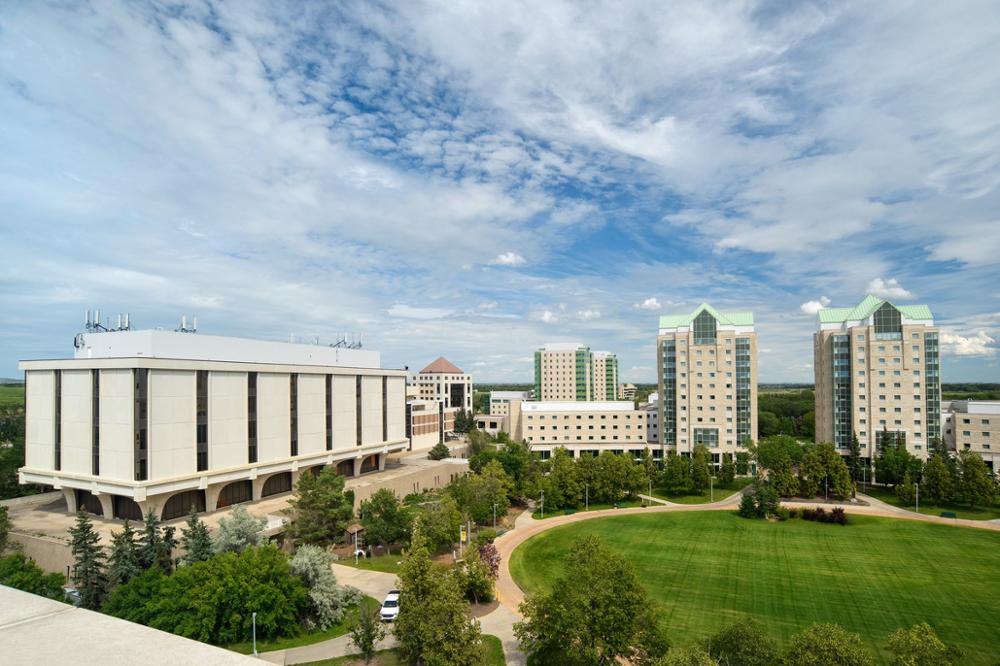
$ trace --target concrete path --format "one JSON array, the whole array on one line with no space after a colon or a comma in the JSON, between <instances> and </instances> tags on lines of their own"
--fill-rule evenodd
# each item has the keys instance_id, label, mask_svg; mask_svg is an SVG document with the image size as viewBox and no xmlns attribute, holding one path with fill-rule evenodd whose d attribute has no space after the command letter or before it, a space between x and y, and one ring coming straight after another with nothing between
<instances>
[{"instance_id":1,"label":"concrete path","mask_svg":"<svg viewBox=\"0 0 1000 666\"><path fill-rule=\"evenodd\" d=\"M494 610L484 617L480 618L481 630L483 634L496 636L502 643L506 664L510 665L525 666L527 662L527 656L521 651L513 630L513 624L521 619L521 618L505 606L501 604Z\"/></svg>"},{"instance_id":2,"label":"concrete path","mask_svg":"<svg viewBox=\"0 0 1000 666\"><path fill-rule=\"evenodd\" d=\"M669 506L676 506L676 503L671 502L660 498L648 495L641 494L637 496L641 499L652 503Z\"/></svg>"}]
</instances>

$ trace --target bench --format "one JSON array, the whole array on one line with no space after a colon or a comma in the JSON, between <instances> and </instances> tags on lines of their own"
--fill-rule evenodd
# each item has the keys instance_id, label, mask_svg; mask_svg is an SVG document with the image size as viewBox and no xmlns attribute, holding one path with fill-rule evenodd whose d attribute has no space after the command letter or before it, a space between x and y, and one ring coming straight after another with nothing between
<instances>
[{"instance_id":1,"label":"bench","mask_svg":"<svg viewBox=\"0 0 1000 666\"><path fill-rule=\"evenodd\" d=\"M940 517L947 518L957 519L957 517L956 513L949 511L944 511L940 513Z\"/></svg>"}]
</instances>

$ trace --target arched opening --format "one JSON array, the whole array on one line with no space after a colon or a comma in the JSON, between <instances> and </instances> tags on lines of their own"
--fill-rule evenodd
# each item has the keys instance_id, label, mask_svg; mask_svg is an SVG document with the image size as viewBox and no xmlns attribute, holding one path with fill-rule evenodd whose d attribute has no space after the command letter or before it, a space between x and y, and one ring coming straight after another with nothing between
<instances>
[{"instance_id":1,"label":"arched opening","mask_svg":"<svg viewBox=\"0 0 1000 666\"><path fill-rule=\"evenodd\" d=\"M82 489L78 489L74 492L76 493L77 507L81 508L94 515L99 516L103 516L103 508L99 499L90 492Z\"/></svg>"},{"instance_id":2,"label":"arched opening","mask_svg":"<svg viewBox=\"0 0 1000 666\"><path fill-rule=\"evenodd\" d=\"M204 512L206 508L205 494L203 490L190 490L175 494L168 499L162 511L162 519L167 520L190 515L192 508L199 513Z\"/></svg>"},{"instance_id":3,"label":"arched opening","mask_svg":"<svg viewBox=\"0 0 1000 666\"><path fill-rule=\"evenodd\" d=\"M350 477L354 475L354 460L343 460L337 464L336 471L337 474L343 476Z\"/></svg>"},{"instance_id":4,"label":"arched opening","mask_svg":"<svg viewBox=\"0 0 1000 666\"><path fill-rule=\"evenodd\" d=\"M323 465L317 465L307 468L306 471L314 476L318 476L326 466L325 464Z\"/></svg>"},{"instance_id":5,"label":"arched opening","mask_svg":"<svg viewBox=\"0 0 1000 666\"><path fill-rule=\"evenodd\" d=\"M291 472L282 472L273 475L266 480L261 491L261 496L265 497L277 494L291 491L292 487Z\"/></svg>"},{"instance_id":6,"label":"arched opening","mask_svg":"<svg viewBox=\"0 0 1000 666\"><path fill-rule=\"evenodd\" d=\"M137 502L129 497L114 495L112 499L114 518L136 521L143 521L143 516L142 511Z\"/></svg>"},{"instance_id":7,"label":"arched opening","mask_svg":"<svg viewBox=\"0 0 1000 666\"><path fill-rule=\"evenodd\" d=\"M362 463L361 469L361 473L366 473L378 470L378 454L374 454L365 458Z\"/></svg>"},{"instance_id":8,"label":"arched opening","mask_svg":"<svg viewBox=\"0 0 1000 666\"><path fill-rule=\"evenodd\" d=\"M252 483L249 479L230 483L223 488L219 495L216 508L222 508L236 504L252 501Z\"/></svg>"}]
</instances>

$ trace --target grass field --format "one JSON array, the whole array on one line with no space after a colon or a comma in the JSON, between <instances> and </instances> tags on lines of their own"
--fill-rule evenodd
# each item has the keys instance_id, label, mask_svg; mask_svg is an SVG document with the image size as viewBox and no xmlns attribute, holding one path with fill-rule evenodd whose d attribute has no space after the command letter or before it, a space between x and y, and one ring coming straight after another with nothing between
<instances>
[{"instance_id":1,"label":"grass field","mask_svg":"<svg viewBox=\"0 0 1000 666\"><path fill-rule=\"evenodd\" d=\"M714 487L703 493L699 494L672 495L667 493L665 489L661 488L654 489L653 496L672 502L680 504L700 504L720 501L743 489L753 481L753 477L743 477L735 479L733 483L725 487Z\"/></svg>"},{"instance_id":2,"label":"grass field","mask_svg":"<svg viewBox=\"0 0 1000 666\"><path fill-rule=\"evenodd\" d=\"M354 557L346 557L337 561L337 564L348 566L360 569L394 574L398 573L403 558L402 554L397 553L393 554L378 555L365 559L359 558L356 565Z\"/></svg>"},{"instance_id":3,"label":"grass field","mask_svg":"<svg viewBox=\"0 0 1000 666\"><path fill-rule=\"evenodd\" d=\"M557 576L575 538L595 533L633 562L649 594L659 606L672 642L684 646L700 641L742 615L749 614L760 620L773 636L782 641L815 622L835 622L860 635L883 664L889 660L882 650L887 636L897 628L928 620L946 641L956 644L966 653L962 664L995 664L1000 644L995 622L1000 610L1000 532L853 515L848 527L795 520L779 523L742 519L729 511L618 516L561 526L534 537L513 552L510 562L513 577L528 592L547 589Z\"/></svg>"},{"instance_id":4,"label":"grass field","mask_svg":"<svg viewBox=\"0 0 1000 666\"><path fill-rule=\"evenodd\" d=\"M955 513L957 518L973 520L991 520L1000 518L1000 506L980 507L973 510L966 505L950 504L940 506L927 503L921 498L919 514L938 516L942 512L950 512ZM914 511L914 504L903 504L891 489L870 486L863 489L863 493L892 505Z\"/></svg>"},{"instance_id":5,"label":"grass field","mask_svg":"<svg viewBox=\"0 0 1000 666\"><path fill-rule=\"evenodd\" d=\"M349 631L356 615L356 610L351 609L341 622L325 630L306 633L293 637L275 639L268 641L258 639L257 644L258 653L294 648L312 644L346 635ZM226 646L227 649L244 654L251 654L253 649L252 640ZM380 608L381 602L365 595L361 603L364 607L373 608Z\"/></svg>"},{"instance_id":6,"label":"grass field","mask_svg":"<svg viewBox=\"0 0 1000 666\"><path fill-rule=\"evenodd\" d=\"M589 503L589 508L585 509L583 505L577 509L562 509L552 510L547 508L545 512L544 519L565 515L572 513L583 512L586 510L593 511L603 510L616 508L614 504L602 503ZM643 506L642 500L626 500L618 503L617 508L631 508ZM542 519L541 511L537 509L531 514L534 519Z\"/></svg>"},{"instance_id":7,"label":"grass field","mask_svg":"<svg viewBox=\"0 0 1000 666\"><path fill-rule=\"evenodd\" d=\"M0 409L12 407L24 407L24 385L0 385Z\"/></svg>"}]
</instances>

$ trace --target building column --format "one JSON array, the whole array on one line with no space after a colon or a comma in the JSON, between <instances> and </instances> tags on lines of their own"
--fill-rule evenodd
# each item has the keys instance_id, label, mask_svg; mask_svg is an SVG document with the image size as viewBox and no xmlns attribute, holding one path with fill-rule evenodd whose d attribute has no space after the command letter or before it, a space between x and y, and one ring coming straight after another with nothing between
<instances>
[{"instance_id":1,"label":"building column","mask_svg":"<svg viewBox=\"0 0 1000 666\"><path fill-rule=\"evenodd\" d=\"M61 489L67 506L67 510L69 514L75 514L78 510L75 492L75 489L65 487Z\"/></svg>"},{"instance_id":2,"label":"building column","mask_svg":"<svg viewBox=\"0 0 1000 666\"><path fill-rule=\"evenodd\" d=\"M101 493L96 495L95 495L100 502L102 509L103 517L110 519L114 517L113 498L109 493Z\"/></svg>"},{"instance_id":3,"label":"building column","mask_svg":"<svg viewBox=\"0 0 1000 666\"><path fill-rule=\"evenodd\" d=\"M354 472L353 477L357 477L361 475L361 471L363 458L359 457L354 459Z\"/></svg>"},{"instance_id":4,"label":"building column","mask_svg":"<svg viewBox=\"0 0 1000 666\"><path fill-rule=\"evenodd\" d=\"M262 490L264 485L269 477L269 476L259 476L252 479L252 499L254 502L259 501L262 497ZM206 494L206 502L207 500L207 492Z\"/></svg>"},{"instance_id":5,"label":"building column","mask_svg":"<svg viewBox=\"0 0 1000 666\"><path fill-rule=\"evenodd\" d=\"M226 483L216 483L214 484L209 484L205 490L206 512L212 512L217 510L217 504L220 493ZM256 496L256 490L254 490L254 496Z\"/></svg>"},{"instance_id":6,"label":"building column","mask_svg":"<svg viewBox=\"0 0 1000 666\"><path fill-rule=\"evenodd\" d=\"M168 498L160 496L155 496L149 497L146 500L136 501L144 517L151 512L159 519L162 515L162 511L165 503Z\"/></svg>"},{"instance_id":7,"label":"building column","mask_svg":"<svg viewBox=\"0 0 1000 666\"><path fill-rule=\"evenodd\" d=\"M383 454L378 454L378 471L384 471L386 462L387 454L381 453Z\"/></svg>"},{"instance_id":8,"label":"building column","mask_svg":"<svg viewBox=\"0 0 1000 666\"><path fill-rule=\"evenodd\" d=\"M302 470L295 470L291 472L291 485L293 492L302 474Z\"/></svg>"}]
</instances>

